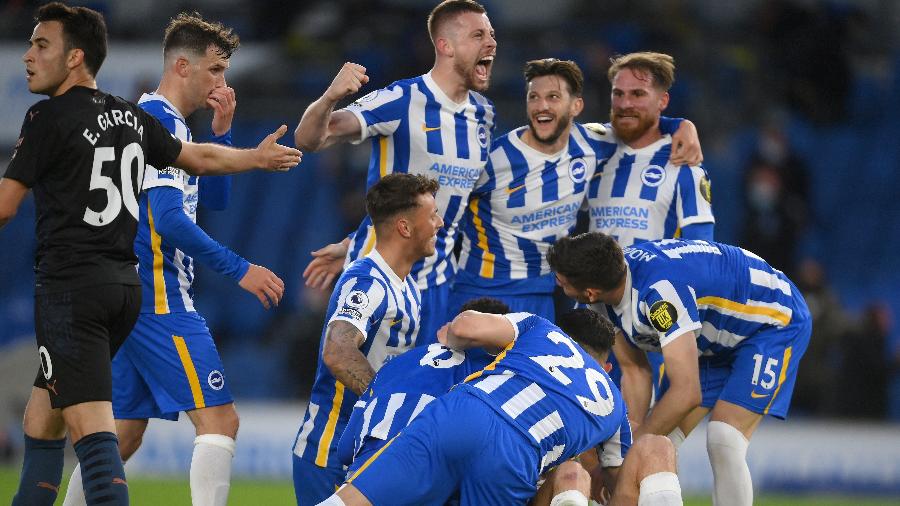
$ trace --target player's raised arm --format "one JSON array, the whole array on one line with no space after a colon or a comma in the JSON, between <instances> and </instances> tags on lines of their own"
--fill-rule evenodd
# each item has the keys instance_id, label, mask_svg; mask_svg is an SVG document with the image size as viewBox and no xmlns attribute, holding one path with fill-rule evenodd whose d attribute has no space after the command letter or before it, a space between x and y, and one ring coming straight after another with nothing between
<instances>
[{"instance_id":1,"label":"player's raised arm","mask_svg":"<svg viewBox=\"0 0 900 506\"><path fill-rule=\"evenodd\" d=\"M0 229L15 216L21 203L28 191L28 188L18 181L7 178L0 178Z\"/></svg>"},{"instance_id":2,"label":"player's raised arm","mask_svg":"<svg viewBox=\"0 0 900 506\"><path fill-rule=\"evenodd\" d=\"M454 350L463 350L475 347L501 349L516 339L516 329L512 322L503 315L484 313L472 310L467 310L456 316L453 320L438 331L438 338L441 343Z\"/></svg>"},{"instance_id":3,"label":"player's raised arm","mask_svg":"<svg viewBox=\"0 0 900 506\"><path fill-rule=\"evenodd\" d=\"M670 383L670 387L657 403L653 410L643 423L634 430L635 441L643 434L651 434L668 435L695 408L701 404L702 397L697 356L696 331L688 331L675 338L661 348L666 367L666 374Z\"/></svg>"},{"instance_id":4,"label":"player's raised arm","mask_svg":"<svg viewBox=\"0 0 900 506\"><path fill-rule=\"evenodd\" d=\"M266 137L255 149L237 149L217 144L206 143L200 144L184 142L180 153L174 164L192 175L217 175L238 173L258 169L273 171L286 171L300 163L302 154L299 150L278 144L276 140L284 135L287 130L287 126L283 125L274 132Z\"/></svg>"},{"instance_id":5,"label":"player's raised arm","mask_svg":"<svg viewBox=\"0 0 900 506\"><path fill-rule=\"evenodd\" d=\"M646 353L630 344L620 330L616 333L616 337L612 349L619 363L622 373L621 385L622 395L628 409L629 417L634 425L638 426L643 423L649 409L652 387L652 374Z\"/></svg>"},{"instance_id":6,"label":"player's raised arm","mask_svg":"<svg viewBox=\"0 0 900 506\"><path fill-rule=\"evenodd\" d=\"M369 78L365 73L367 68L354 63L346 62L322 96L311 104L304 113L294 134L296 146L307 151L318 151L339 142L350 140L359 137L362 126L351 112L340 110L334 112L334 108L339 101L358 92L362 86L368 82Z\"/></svg>"},{"instance_id":7,"label":"player's raised arm","mask_svg":"<svg viewBox=\"0 0 900 506\"><path fill-rule=\"evenodd\" d=\"M362 395L376 373L359 348L365 340L363 333L354 325L346 321L337 320L331 322L328 327L323 345L322 360L337 380L358 395Z\"/></svg>"}]
</instances>

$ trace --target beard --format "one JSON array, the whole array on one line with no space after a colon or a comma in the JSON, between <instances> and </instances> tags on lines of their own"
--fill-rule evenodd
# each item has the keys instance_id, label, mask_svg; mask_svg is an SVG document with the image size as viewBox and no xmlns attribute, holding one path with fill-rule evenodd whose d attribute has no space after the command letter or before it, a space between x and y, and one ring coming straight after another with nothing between
<instances>
[{"instance_id":1,"label":"beard","mask_svg":"<svg viewBox=\"0 0 900 506\"><path fill-rule=\"evenodd\" d=\"M647 131L654 127L656 119L637 113L637 125L623 125L622 120L618 118L615 110L611 108L610 113L611 123L615 134L621 141L627 144L636 140L643 136Z\"/></svg>"},{"instance_id":2,"label":"beard","mask_svg":"<svg viewBox=\"0 0 900 506\"><path fill-rule=\"evenodd\" d=\"M571 116L567 115L558 116L557 127L548 136L541 138L535 127L535 122L533 118L529 118L529 126L532 136L539 142L546 145L551 145L555 143L571 124Z\"/></svg>"},{"instance_id":3,"label":"beard","mask_svg":"<svg viewBox=\"0 0 900 506\"><path fill-rule=\"evenodd\" d=\"M470 90L477 91L484 91L488 89L490 82L490 76L489 72L487 81L482 81L477 77L475 69L477 62L477 60L470 65L465 65L461 62L455 60L453 66L455 72L463 79L465 87Z\"/></svg>"}]
</instances>

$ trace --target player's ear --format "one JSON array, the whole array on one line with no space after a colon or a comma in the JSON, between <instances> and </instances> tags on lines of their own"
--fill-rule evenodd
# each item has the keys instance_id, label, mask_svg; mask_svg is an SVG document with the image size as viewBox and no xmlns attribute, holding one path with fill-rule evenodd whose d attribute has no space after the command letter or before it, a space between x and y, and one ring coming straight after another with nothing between
<instances>
[{"instance_id":1,"label":"player's ear","mask_svg":"<svg viewBox=\"0 0 900 506\"><path fill-rule=\"evenodd\" d=\"M401 236L405 238L410 238L412 234L412 227L410 221L405 216L401 216L396 219L396 229Z\"/></svg>"},{"instance_id":2,"label":"player's ear","mask_svg":"<svg viewBox=\"0 0 900 506\"><path fill-rule=\"evenodd\" d=\"M80 65L84 63L84 51L79 48L73 48L68 51L66 63L67 68L71 70Z\"/></svg>"},{"instance_id":3,"label":"player's ear","mask_svg":"<svg viewBox=\"0 0 900 506\"><path fill-rule=\"evenodd\" d=\"M571 110L573 118L578 116L582 111L584 107L583 97L576 97L573 101L572 106L572 110Z\"/></svg>"},{"instance_id":4,"label":"player's ear","mask_svg":"<svg viewBox=\"0 0 900 506\"><path fill-rule=\"evenodd\" d=\"M447 57L454 57L454 49L451 41L445 36L441 36L436 39L434 44L436 49L437 53Z\"/></svg>"},{"instance_id":5,"label":"player's ear","mask_svg":"<svg viewBox=\"0 0 900 506\"><path fill-rule=\"evenodd\" d=\"M184 56L179 56L173 64L175 70L178 75L182 77L186 77L189 73L190 63Z\"/></svg>"},{"instance_id":6,"label":"player's ear","mask_svg":"<svg viewBox=\"0 0 900 506\"><path fill-rule=\"evenodd\" d=\"M664 111L667 107L669 102L670 97L668 92L664 92L661 97L660 100L660 111Z\"/></svg>"}]
</instances>

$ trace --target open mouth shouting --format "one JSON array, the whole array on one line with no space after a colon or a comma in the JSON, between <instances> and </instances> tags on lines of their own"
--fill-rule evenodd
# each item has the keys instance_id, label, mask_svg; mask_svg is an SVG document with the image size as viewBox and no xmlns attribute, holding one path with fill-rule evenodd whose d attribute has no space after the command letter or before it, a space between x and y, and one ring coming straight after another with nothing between
<instances>
[{"instance_id":1,"label":"open mouth shouting","mask_svg":"<svg viewBox=\"0 0 900 506\"><path fill-rule=\"evenodd\" d=\"M488 55L478 60L475 66L475 73L479 80L485 82L489 80L491 68L495 57L494 55Z\"/></svg>"}]
</instances>

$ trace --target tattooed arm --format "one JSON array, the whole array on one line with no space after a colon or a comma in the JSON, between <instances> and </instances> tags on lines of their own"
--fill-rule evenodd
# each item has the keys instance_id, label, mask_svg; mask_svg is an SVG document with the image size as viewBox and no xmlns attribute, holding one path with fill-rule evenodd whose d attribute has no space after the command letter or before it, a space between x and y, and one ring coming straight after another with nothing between
<instances>
[{"instance_id":1,"label":"tattooed arm","mask_svg":"<svg viewBox=\"0 0 900 506\"><path fill-rule=\"evenodd\" d=\"M329 324L325 339L323 351L323 361L337 380L358 395L362 394L376 373L358 347L364 342L364 335L353 325L345 321L337 320Z\"/></svg>"}]
</instances>

